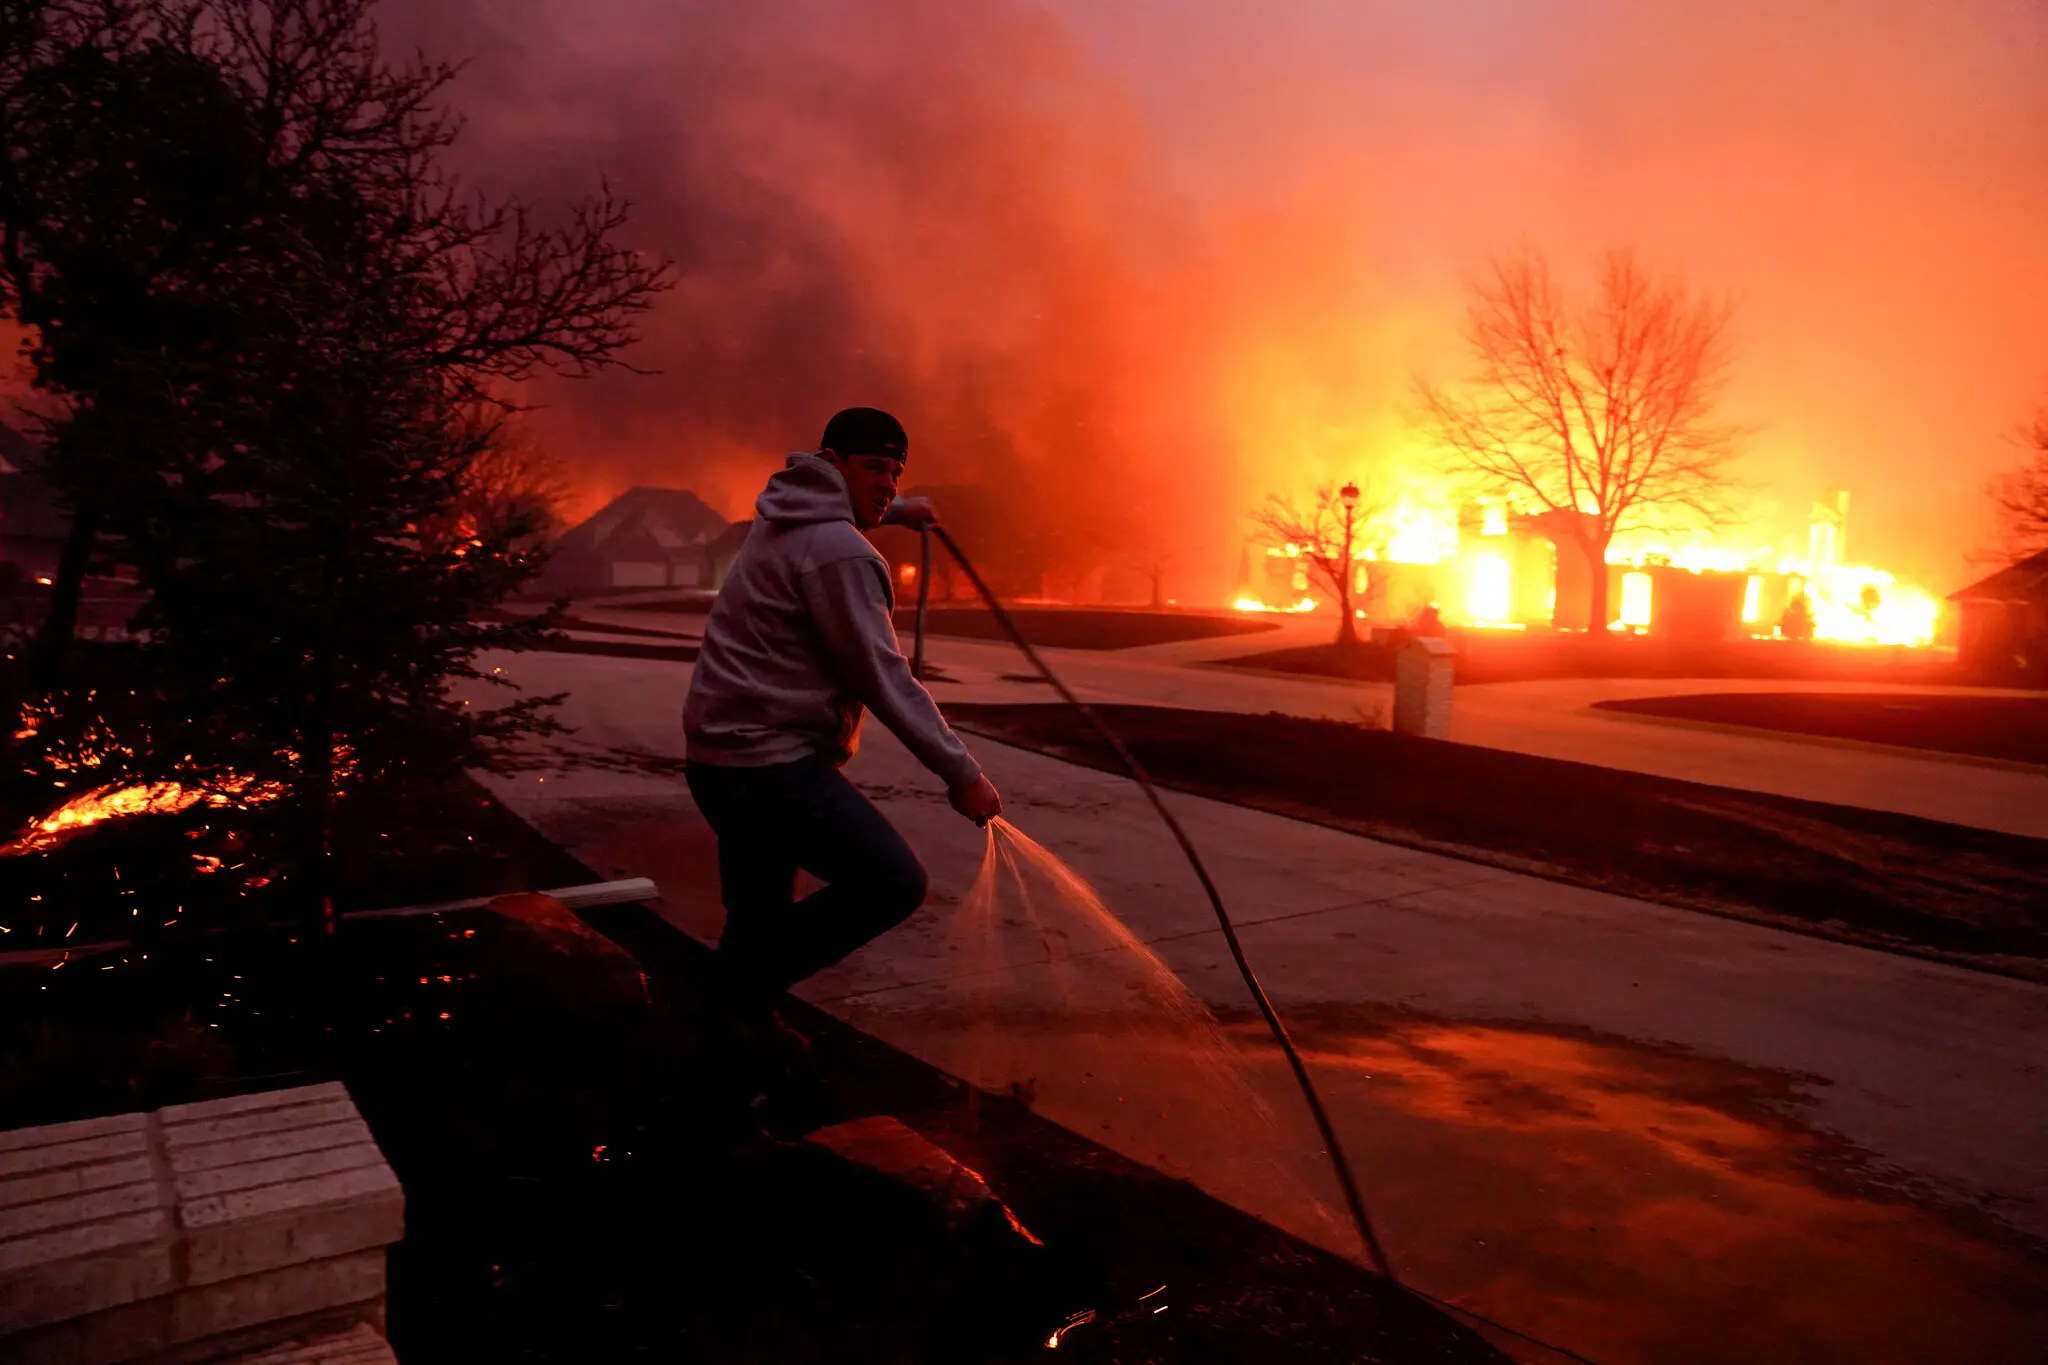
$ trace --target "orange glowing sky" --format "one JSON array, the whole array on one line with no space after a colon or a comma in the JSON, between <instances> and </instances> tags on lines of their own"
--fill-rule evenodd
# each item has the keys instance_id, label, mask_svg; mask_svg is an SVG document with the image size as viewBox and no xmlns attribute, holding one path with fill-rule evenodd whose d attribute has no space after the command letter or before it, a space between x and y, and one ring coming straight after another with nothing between
<instances>
[{"instance_id":1,"label":"orange glowing sky","mask_svg":"<svg viewBox=\"0 0 2048 1365\"><path fill-rule=\"evenodd\" d=\"M806 446L833 407L871 401L899 408L913 429L913 482L1015 482L1021 515L1100 531L1142 523L1190 597L1227 591L1248 506L1269 490L1384 469L1416 455L1404 414L1413 376L1455 374L1460 280L1524 239L1576 270L1612 243L1739 301L1733 417L1756 428L1746 473L1761 486L1747 542L1786 542L1824 489L1853 491L1849 554L1948 589L1987 537L1981 485L2021 456L2008 435L2048 393L2048 12L2027 0L1263 0L1060 0L1056 3L589 0L391 0L384 24L393 39L472 61L452 95L471 121L461 164L478 183L544 197L582 191L602 172L642 207L636 238L678 260L682 278L634 359L664 374L547 388L539 426L576 464L591 503L634 481L692 485L736 515L783 450Z\"/></svg>"}]
</instances>

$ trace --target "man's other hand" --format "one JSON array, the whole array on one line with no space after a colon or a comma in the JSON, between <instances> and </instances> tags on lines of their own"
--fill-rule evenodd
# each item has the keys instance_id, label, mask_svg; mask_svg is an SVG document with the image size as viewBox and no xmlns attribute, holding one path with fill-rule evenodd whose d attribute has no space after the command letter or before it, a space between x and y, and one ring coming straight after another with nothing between
<instances>
[{"instance_id":1,"label":"man's other hand","mask_svg":"<svg viewBox=\"0 0 2048 1365\"><path fill-rule=\"evenodd\" d=\"M884 525L900 526L916 530L937 522L938 515L931 498L918 496L914 497L897 497L891 502L882 519Z\"/></svg>"},{"instance_id":2,"label":"man's other hand","mask_svg":"<svg viewBox=\"0 0 2048 1365\"><path fill-rule=\"evenodd\" d=\"M949 795L953 808L980 826L984 826L1001 814L1002 798L985 774L980 776L971 784L953 790Z\"/></svg>"}]
</instances>

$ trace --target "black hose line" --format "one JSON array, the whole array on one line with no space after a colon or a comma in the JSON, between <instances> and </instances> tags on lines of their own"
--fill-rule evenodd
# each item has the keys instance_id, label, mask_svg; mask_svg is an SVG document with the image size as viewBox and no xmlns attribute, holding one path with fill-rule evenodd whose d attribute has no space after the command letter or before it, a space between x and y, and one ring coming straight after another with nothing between
<instances>
[{"instance_id":1,"label":"black hose line","mask_svg":"<svg viewBox=\"0 0 2048 1365\"><path fill-rule=\"evenodd\" d=\"M1393 1269L1367 1212L1341 1144L1309 1074L1283 1024L1244 953L1222 899L1184 828L1164 803L1144 767L1116 733L1089 705L1077 697L1043 660L942 525L931 523L929 527L954 557L1009 638L1059 696L1089 722L1114 751L1172 833L1206 893L1237 968L1271 1032L1286 1058L1323 1140L1356 1229L1377 1273L1414 1297L1583 1365L1598 1365L1588 1357L1495 1320L1482 1313L1401 1282Z\"/></svg>"},{"instance_id":2,"label":"black hose line","mask_svg":"<svg viewBox=\"0 0 2048 1365\"><path fill-rule=\"evenodd\" d=\"M1286 1058L1322 1138L1354 1224L1376 1272L1399 1283L1365 1207L1336 1132L1310 1076L1285 1027L1242 949L1232 920L1194 845L1155 787L1145 769L1116 732L1058 678L1026 638L943 526L932 524L931 529L951 553L1008 636L1050 686L1102 736L1139 786L1173 835L1206 893L1233 959L1268 1028Z\"/></svg>"}]
</instances>

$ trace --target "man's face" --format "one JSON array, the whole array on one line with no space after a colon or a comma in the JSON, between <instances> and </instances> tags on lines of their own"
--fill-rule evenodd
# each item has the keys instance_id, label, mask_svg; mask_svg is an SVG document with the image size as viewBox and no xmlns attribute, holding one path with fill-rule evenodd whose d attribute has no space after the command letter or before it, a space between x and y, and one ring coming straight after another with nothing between
<instances>
[{"instance_id":1,"label":"man's face","mask_svg":"<svg viewBox=\"0 0 2048 1365\"><path fill-rule=\"evenodd\" d=\"M904 468L904 461L885 455L842 455L828 450L821 453L840 471L848 490L855 524L859 529L868 530L879 525L886 510L896 497L898 484Z\"/></svg>"}]
</instances>

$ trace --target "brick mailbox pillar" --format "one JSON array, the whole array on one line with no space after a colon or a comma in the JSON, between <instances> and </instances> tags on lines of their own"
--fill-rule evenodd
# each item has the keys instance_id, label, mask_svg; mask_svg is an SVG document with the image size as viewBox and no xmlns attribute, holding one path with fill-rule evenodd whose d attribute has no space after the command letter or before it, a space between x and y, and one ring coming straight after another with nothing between
<instances>
[{"instance_id":1,"label":"brick mailbox pillar","mask_svg":"<svg viewBox=\"0 0 2048 1365\"><path fill-rule=\"evenodd\" d=\"M238 1359L283 1346L279 1360L390 1360L382 1341L386 1247L403 1237L404 1201L399 1184L342 1084L326 1084L0 1133L0 1360L75 1365Z\"/></svg>"},{"instance_id":2,"label":"brick mailbox pillar","mask_svg":"<svg viewBox=\"0 0 2048 1365\"><path fill-rule=\"evenodd\" d=\"M1393 731L1440 739L1449 739L1451 715L1454 650L1442 637L1415 637L1399 647L1396 657Z\"/></svg>"}]
</instances>

